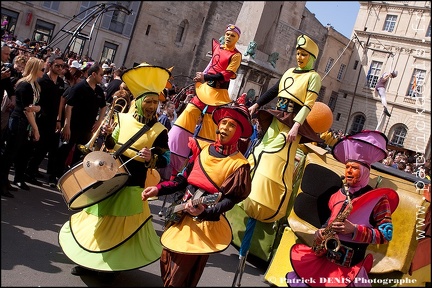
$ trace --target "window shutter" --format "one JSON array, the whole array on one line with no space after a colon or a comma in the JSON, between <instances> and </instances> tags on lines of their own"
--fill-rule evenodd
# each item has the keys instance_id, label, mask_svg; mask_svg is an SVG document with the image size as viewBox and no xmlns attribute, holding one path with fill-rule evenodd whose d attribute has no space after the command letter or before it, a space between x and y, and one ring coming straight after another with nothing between
<instances>
[{"instance_id":1,"label":"window shutter","mask_svg":"<svg viewBox=\"0 0 432 288\"><path fill-rule=\"evenodd\" d=\"M136 20L137 15L139 14L140 5L140 1L132 1L129 9L131 9L133 15L127 15L125 24L123 32L123 35L130 37L132 36L132 32L134 24Z\"/></svg>"},{"instance_id":2,"label":"window shutter","mask_svg":"<svg viewBox=\"0 0 432 288\"><path fill-rule=\"evenodd\" d=\"M109 11L111 12L107 12L103 14L101 26L102 26L102 28L109 30L110 26L110 25L114 11Z\"/></svg>"}]
</instances>

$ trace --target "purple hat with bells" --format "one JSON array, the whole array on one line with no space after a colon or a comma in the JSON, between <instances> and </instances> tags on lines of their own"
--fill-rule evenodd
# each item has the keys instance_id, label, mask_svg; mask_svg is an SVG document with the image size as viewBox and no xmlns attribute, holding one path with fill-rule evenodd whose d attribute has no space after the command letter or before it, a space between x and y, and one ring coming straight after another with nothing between
<instances>
[{"instance_id":1,"label":"purple hat with bells","mask_svg":"<svg viewBox=\"0 0 432 288\"><path fill-rule=\"evenodd\" d=\"M352 135L346 136L335 144L332 151L333 156L336 160L345 164L351 161L357 162L369 168L372 163L379 161L387 157L387 147L388 139L383 133L379 131L364 130L360 132Z\"/></svg>"}]
</instances>

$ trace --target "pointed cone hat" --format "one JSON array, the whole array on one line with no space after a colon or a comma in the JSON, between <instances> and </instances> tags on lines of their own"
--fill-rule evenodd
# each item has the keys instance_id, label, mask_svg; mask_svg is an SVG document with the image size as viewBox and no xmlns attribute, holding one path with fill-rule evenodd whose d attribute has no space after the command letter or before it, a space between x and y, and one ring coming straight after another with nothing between
<instances>
[{"instance_id":1,"label":"pointed cone hat","mask_svg":"<svg viewBox=\"0 0 432 288\"><path fill-rule=\"evenodd\" d=\"M143 97L150 94L154 94L159 95L159 101L165 101L162 91L166 86L168 81L171 76L170 70L162 67L151 65L147 63L141 63L141 64L132 68L128 69L122 74L121 78L123 82L125 82L135 99Z\"/></svg>"}]
</instances>

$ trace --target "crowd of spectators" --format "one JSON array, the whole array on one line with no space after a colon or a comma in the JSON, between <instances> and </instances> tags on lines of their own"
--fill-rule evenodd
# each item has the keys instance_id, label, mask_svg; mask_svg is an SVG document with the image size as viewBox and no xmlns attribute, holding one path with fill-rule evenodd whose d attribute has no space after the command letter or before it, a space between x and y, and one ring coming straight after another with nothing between
<instances>
[{"instance_id":1,"label":"crowd of spectators","mask_svg":"<svg viewBox=\"0 0 432 288\"><path fill-rule=\"evenodd\" d=\"M417 153L413 155L408 155L402 152L395 150L388 150L388 157L383 160L382 163L390 167L403 171L407 173L412 174L420 178L430 180L431 176L430 164L431 160L430 158L425 158L424 153Z\"/></svg>"},{"instance_id":2,"label":"crowd of spectators","mask_svg":"<svg viewBox=\"0 0 432 288\"><path fill-rule=\"evenodd\" d=\"M57 47L49 47L46 42L27 39L21 41L6 32L2 37L2 47L7 46L11 49L7 62L2 61L2 65L8 65L11 69L11 79L12 85L17 82L20 78L27 62L32 57L41 58L47 63L45 67L45 74L49 71L50 67L49 63L53 58L61 56L64 60L64 65L60 76L66 84L64 97L69 93L71 87L80 81L87 78L87 71L95 62L91 57L80 55L74 52L62 53L61 49ZM172 127L175 121L195 94L194 85L191 84L181 88L175 85L164 90L165 100L161 102L157 112L158 118L169 129ZM108 105L112 104L113 97L122 98L126 101L126 106L124 110L128 111L132 107L133 97L125 84L121 79L121 75L127 68L124 66L118 67L109 60L105 60L101 65L103 70L103 79L100 85L104 91L105 95L105 99ZM423 154L409 155L393 150L389 150L389 156L381 162L386 165L420 177L430 179L430 159L424 159ZM319 146L330 151L334 144L345 136L345 133L341 130L330 129L319 136L325 143L318 143ZM4 131L9 115L14 107L14 103L11 103L11 97L3 97L2 102L2 131ZM245 99L247 107L252 105L258 96L253 99L249 96ZM65 106L65 98L62 99L61 105ZM254 123L255 132L258 124ZM250 139L251 144L256 139ZM116 106L116 111L121 111Z\"/></svg>"},{"instance_id":3,"label":"crowd of spectators","mask_svg":"<svg viewBox=\"0 0 432 288\"><path fill-rule=\"evenodd\" d=\"M49 47L46 42L27 39L20 41L6 32L2 36L2 88L7 88L3 84L7 81L11 89L2 89L2 107L1 113L2 119L1 144L3 149L6 142L4 136L7 132L7 125L10 116L15 107L15 95L14 84L20 79L29 59L42 59L44 63L43 76L38 81L40 82L52 69L64 83L60 86L59 81L52 80L61 87L62 94L57 114L57 108L51 111L57 115L58 122L63 128L69 94L74 86L89 77L88 71L93 65L98 65L102 68L103 76L101 83L96 84L101 87L105 94L106 105L118 112L134 112L134 99L127 86L121 79L121 75L128 68L124 66L118 67L110 60L106 60L101 63L96 62L90 57L72 52L65 53L58 47ZM174 85L164 90L165 100L161 102L160 106L157 112L160 121L170 128L181 113L188 102L195 94L193 85L189 85L183 88ZM18 188L28 190L26 182L36 185L43 185L39 180L45 180L49 186L56 187L60 175L54 176L47 172L42 174L40 170L32 173L29 178L26 172L26 179L20 179ZM63 132L62 128L55 131L58 135L58 150L69 142L62 138ZM63 173L70 169L74 163L71 157L67 157L63 166ZM9 191L17 190L9 182L8 185ZM38 105L39 100L35 98L34 105ZM52 73L46 79L54 79ZM98 141L96 141L94 149L98 149ZM18 182L14 180L12 184L16 186ZM9 69L7 74L3 73L5 69ZM2 190L2 195L6 194L11 195ZM104 118L108 115L98 115ZM31 151L28 158L32 158ZM16 163L12 163L13 170ZM113 99L118 99L114 104ZM120 102L119 98L125 100ZM31 143L31 138L27 140ZM87 143L78 143L82 145ZM56 67L61 64L60 68ZM49 160L49 154L54 152L47 154Z\"/></svg>"}]
</instances>

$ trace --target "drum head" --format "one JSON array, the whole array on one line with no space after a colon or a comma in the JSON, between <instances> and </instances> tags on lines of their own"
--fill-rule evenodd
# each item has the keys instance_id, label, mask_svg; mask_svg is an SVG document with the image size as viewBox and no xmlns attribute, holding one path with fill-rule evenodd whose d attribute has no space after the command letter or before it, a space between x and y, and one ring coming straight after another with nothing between
<instances>
[{"instance_id":1,"label":"drum head","mask_svg":"<svg viewBox=\"0 0 432 288\"><path fill-rule=\"evenodd\" d=\"M130 175L125 166L123 166L121 161L118 157L115 161L115 165L118 167L116 175L105 181L99 181L90 176L85 170L82 162L79 163L64 174L59 180L59 188L61 191L64 199L70 210L76 210L81 209L97 203L111 196L121 189L126 183Z\"/></svg>"},{"instance_id":2,"label":"drum head","mask_svg":"<svg viewBox=\"0 0 432 288\"><path fill-rule=\"evenodd\" d=\"M121 189L125 184L129 177L129 174L121 174L117 175L110 179L105 181L98 181L89 187L84 191L82 191L73 197L70 201L69 208L73 210L81 209L90 206L99 202L113 195Z\"/></svg>"},{"instance_id":3,"label":"drum head","mask_svg":"<svg viewBox=\"0 0 432 288\"><path fill-rule=\"evenodd\" d=\"M84 169L89 176L97 180L108 180L112 178L117 172L119 168L118 162L116 160L111 154L101 151L94 151L85 156L83 161L83 165Z\"/></svg>"}]
</instances>

